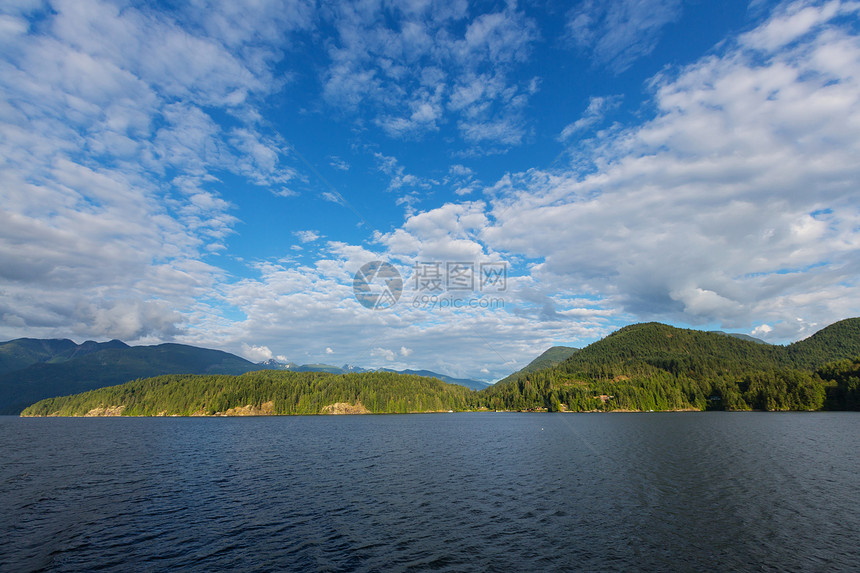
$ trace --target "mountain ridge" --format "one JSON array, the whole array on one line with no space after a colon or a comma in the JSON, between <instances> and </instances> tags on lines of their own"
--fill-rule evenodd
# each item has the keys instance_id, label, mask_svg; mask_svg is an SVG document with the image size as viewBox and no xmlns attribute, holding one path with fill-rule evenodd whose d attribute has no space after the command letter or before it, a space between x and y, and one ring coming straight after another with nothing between
<instances>
[{"instance_id":1,"label":"mountain ridge","mask_svg":"<svg viewBox=\"0 0 860 573\"><path fill-rule=\"evenodd\" d=\"M175 343L141 346L130 346L118 340L101 343L90 341L77 344L68 339L44 339L20 338L0 343L0 363L0 367L6 364L6 371L0 370L0 415L17 414L27 406L45 398L74 394L143 378L171 374L226 374L237 375L261 369L288 370L299 372L326 372L337 374L369 372L370 370L346 365L342 368L325 364L287 365L273 360L255 363L223 351ZM484 383L423 370L424 375L475 389Z\"/></svg>"},{"instance_id":2,"label":"mountain ridge","mask_svg":"<svg viewBox=\"0 0 860 573\"><path fill-rule=\"evenodd\" d=\"M835 361L854 359L860 355L860 318L850 318L829 325L806 339L785 346L767 345L718 333L679 328L659 323L643 323L628 325L573 354L560 364L531 372L492 387L490 405L495 409L558 409L581 410L621 409L638 410L661 409L818 409L831 397L831 389L818 371Z\"/></svg>"},{"instance_id":3,"label":"mountain ridge","mask_svg":"<svg viewBox=\"0 0 860 573\"><path fill-rule=\"evenodd\" d=\"M16 414L29 404L47 397L72 394L142 378L163 374L184 373L211 374L239 374L253 370L257 367L251 362L226 352L172 343L147 346L129 346L119 341L112 341L99 347L88 346L92 351L60 361L50 362L36 362L18 370L9 371L0 375L0 414ZM10 341L0 344L0 350L8 345Z\"/></svg>"},{"instance_id":4,"label":"mountain ridge","mask_svg":"<svg viewBox=\"0 0 860 573\"><path fill-rule=\"evenodd\" d=\"M808 338L785 346L768 345L719 333L679 328L655 322L629 325L580 350L565 349L543 354L529 364L550 365L519 373L518 377L477 392L469 407L500 410L549 411L728 409L806 410L860 404L860 381L854 373L860 365L860 318L850 318L829 325ZM83 385L108 382L98 378L100 361L123 365L126 377L141 365L134 357L140 353L145 361L160 353L172 357L173 362L161 360L159 368L186 371L193 367L201 376L231 375L230 381L244 372L260 371L242 380L265 379L267 370L259 370L260 365L220 351L169 343L150 347L107 348L58 364L38 363L24 369L37 382L70 368L82 377ZM382 375L388 372L337 374L306 371L311 380L323 380L316 375L335 376L329 382L337 386L342 376ZM409 410L410 396L397 396L397 411ZM9 388L9 373L0 377L0 395ZM226 408L262 408L261 404L235 403ZM408 391L395 377L411 375L391 373L393 386ZM334 408L343 411L362 410L353 403ZM561 362L551 364L562 355L558 352L571 354ZM28 386L18 376L18 389ZM18 404L27 396L17 395ZM125 364L112 354L128 360Z\"/></svg>"}]
</instances>

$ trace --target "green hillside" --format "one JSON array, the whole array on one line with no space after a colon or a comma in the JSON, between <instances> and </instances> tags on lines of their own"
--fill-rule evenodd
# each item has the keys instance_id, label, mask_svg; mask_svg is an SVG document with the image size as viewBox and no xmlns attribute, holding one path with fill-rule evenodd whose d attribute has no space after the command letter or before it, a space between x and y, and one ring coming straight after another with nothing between
<instances>
[{"instance_id":1,"label":"green hillside","mask_svg":"<svg viewBox=\"0 0 860 573\"><path fill-rule=\"evenodd\" d=\"M163 344L155 346L127 347L123 343L122 347L110 347L59 363L38 362L22 369L0 375L0 414L17 414L28 405L47 397L72 394L121 383L140 378L169 374L187 373L192 374L239 374L257 369L257 365L229 353L177 344Z\"/></svg>"},{"instance_id":2,"label":"green hillside","mask_svg":"<svg viewBox=\"0 0 860 573\"><path fill-rule=\"evenodd\" d=\"M318 414L330 407L343 412L405 412L478 409L529 411L565 411L755 409L778 410L860 409L860 318L837 322L803 341L786 346L775 346L714 332L703 332L654 323L630 325L581 350L552 348L515 376L478 392L430 378L387 372L369 372L342 374L269 370L234 376L161 376L66 397L44 400L27 409L29 415L83 415L101 409L126 415L247 413L270 414ZM38 364L0 377L0 396L9 399L10 388L18 392L10 403L21 404L37 390L43 394L29 401L82 391L155 374L237 374L259 367L232 355L217 351L169 344L159 346L104 350L59 364Z\"/></svg>"},{"instance_id":3,"label":"green hillside","mask_svg":"<svg viewBox=\"0 0 860 573\"><path fill-rule=\"evenodd\" d=\"M575 352L579 350L577 348L562 346L554 346L544 352L523 368L496 382L496 384L502 384L513 381L525 374L535 371L552 367L562 362L571 356Z\"/></svg>"},{"instance_id":4,"label":"green hillside","mask_svg":"<svg viewBox=\"0 0 860 573\"><path fill-rule=\"evenodd\" d=\"M807 339L785 347L766 345L718 333L681 329L658 323L637 324L625 327L574 354L557 366L527 373L488 389L486 400L489 408L511 410L575 410L760 409L820 409L831 386L817 371L833 361L860 356L860 319L847 319L826 328Z\"/></svg>"},{"instance_id":5,"label":"green hillside","mask_svg":"<svg viewBox=\"0 0 860 573\"><path fill-rule=\"evenodd\" d=\"M860 318L850 318L835 323L819 331L810 337L787 346L786 349L791 361L795 366L803 368L816 368L825 362L860 356Z\"/></svg>"},{"instance_id":6,"label":"green hillside","mask_svg":"<svg viewBox=\"0 0 860 573\"><path fill-rule=\"evenodd\" d=\"M447 384L436 379L384 372L373 372L338 375L322 372L298 372L263 370L237 376L215 375L172 375L133 381L122 385L98 389L80 394L43 400L25 409L23 416L43 416L48 415L79 416L106 408L115 414L144 416L167 415L269 414L273 415L318 414L343 408L345 412L366 413L403 413L475 409L477 405L476 392L462 386Z\"/></svg>"}]
</instances>

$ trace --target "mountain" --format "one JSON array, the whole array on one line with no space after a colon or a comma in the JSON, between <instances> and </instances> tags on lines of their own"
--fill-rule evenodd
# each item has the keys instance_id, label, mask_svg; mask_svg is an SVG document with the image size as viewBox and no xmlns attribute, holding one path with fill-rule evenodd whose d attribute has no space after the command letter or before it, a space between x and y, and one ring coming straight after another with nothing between
<instances>
[{"instance_id":1,"label":"mountain","mask_svg":"<svg viewBox=\"0 0 860 573\"><path fill-rule=\"evenodd\" d=\"M532 371L496 384L487 392L488 408L511 410L619 410L712 409L819 409L834 396L836 377L828 377L828 364L860 357L860 319L853 317L828 326L807 339L785 346L767 345L719 333L682 329L658 323L635 324L625 327L574 353L563 362L551 367Z\"/></svg>"},{"instance_id":2,"label":"mountain","mask_svg":"<svg viewBox=\"0 0 860 573\"><path fill-rule=\"evenodd\" d=\"M41 339L21 338L0 343L0 375L17 370L39 363L60 363L101 350L111 348L129 348L126 344L118 340L102 343L87 341L81 344L77 344L67 339Z\"/></svg>"},{"instance_id":3,"label":"mountain","mask_svg":"<svg viewBox=\"0 0 860 573\"><path fill-rule=\"evenodd\" d=\"M345 365L341 367L325 364L305 364L303 365L296 365L290 368L291 371L298 372L327 372L333 374L341 374L365 372L368 370L361 368L348 365Z\"/></svg>"},{"instance_id":4,"label":"mountain","mask_svg":"<svg viewBox=\"0 0 860 573\"><path fill-rule=\"evenodd\" d=\"M740 333L729 333L721 331L710 331L710 332L723 335L728 336L734 337L739 339L754 342L760 344L770 344L765 341L755 337L746 334Z\"/></svg>"},{"instance_id":5,"label":"mountain","mask_svg":"<svg viewBox=\"0 0 860 573\"><path fill-rule=\"evenodd\" d=\"M159 415L271 415L345 413L405 413L473 410L477 408L477 393L459 385L446 384L438 379L386 372L371 372L337 375L324 372L295 372L272 370L260 370L237 376L215 375L167 375L94 390L76 395L45 399L25 409L22 416L61 415L65 416L126 415L154 416Z\"/></svg>"},{"instance_id":6,"label":"mountain","mask_svg":"<svg viewBox=\"0 0 860 573\"><path fill-rule=\"evenodd\" d=\"M456 384L476 390L486 388L489 384L477 380L457 378L427 370L416 370L408 369L399 371L391 369L382 368L374 370L346 364L340 367L324 364L310 364L298 365L294 363L282 363L271 359L258 364L266 369L285 370L296 372L327 372L333 374L341 374L360 373L377 371L382 372L390 372L402 374L407 374L438 379L450 384Z\"/></svg>"},{"instance_id":7,"label":"mountain","mask_svg":"<svg viewBox=\"0 0 860 573\"><path fill-rule=\"evenodd\" d=\"M629 325L582 349L552 348L517 374L477 393L457 385L469 409L570 411L716 409L814 410L823 408L852 409L860 405L860 318L851 318L832 324L806 339L787 346L769 345L720 333L682 329L658 323ZM447 409L450 385L438 380L431 383L401 384L399 377L424 380L413 373L444 377L430 371L382 372L360 372L354 367L339 368L326 365L304 365L305 372L268 370L228 353L174 344L140 347L105 348L62 361L77 352L65 341L52 341L41 346L30 341L16 344L18 364L37 359L62 362L38 362L0 376L0 412L15 413L28 404L45 397L63 395L159 374L239 374L253 370L261 371L252 376L207 378L179 387L170 386L172 392L192 392L181 399L199 405L202 398L192 394L212 383L223 393L228 386L236 391L205 407L219 412L249 406L246 396L262 396L255 385L287 374L291 385L290 408L276 401L272 411L309 412L333 403L321 401L333 399L356 406L343 396L351 395L374 404L370 411L415 411ZM384 399L372 389L372 380L386 380ZM125 402L106 402L102 406L130 405ZM422 387L420 402L411 392ZM443 377L459 384L470 381ZM144 388L138 380L130 388Z\"/></svg>"},{"instance_id":8,"label":"mountain","mask_svg":"<svg viewBox=\"0 0 860 573\"><path fill-rule=\"evenodd\" d=\"M27 367L0 374L0 414L17 414L26 406L47 397L72 394L141 378L174 373L207 374L239 374L257 369L258 365L226 352L170 343L153 346L130 347L116 340L102 345L84 343L76 352L71 341L36 341L24 338L25 342L12 345L9 354L16 357L17 362L6 362L13 364L30 363ZM31 362L36 357L42 357L43 361Z\"/></svg>"},{"instance_id":9,"label":"mountain","mask_svg":"<svg viewBox=\"0 0 860 573\"><path fill-rule=\"evenodd\" d=\"M785 347L771 346L720 334L688 330L655 323L628 326L573 354L557 366L526 372L515 380L477 391L431 378L391 372L371 372L336 375L324 372L299 372L260 370L240 375L168 375L41 401L25 409L22 415L44 416L163 415L255 415L353 413L398 413L492 409L531 411L564 411L753 409L782 410L860 409L860 321L854 319L828 327L806 340Z\"/></svg>"},{"instance_id":10,"label":"mountain","mask_svg":"<svg viewBox=\"0 0 860 573\"><path fill-rule=\"evenodd\" d=\"M544 352L523 368L496 382L496 384L503 384L515 380L522 375L531 372L554 366L562 362L571 356L575 352L579 350L577 348L562 346L554 346Z\"/></svg>"},{"instance_id":11,"label":"mountain","mask_svg":"<svg viewBox=\"0 0 860 573\"><path fill-rule=\"evenodd\" d=\"M240 374L255 370L287 370L295 372L327 372L333 374L344 374L369 372L363 368L347 365L340 367L324 364L307 364L281 363L273 359L256 364L226 352L176 344L131 347L118 340L102 343L90 341L79 344L67 339L46 340L23 338L0 343L0 414L17 414L25 407L43 398L72 394L138 379L167 374ZM476 389L487 387L484 383L472 380L459 379L428 371L407 371Z\"/></svg>"},{"instance_id":12,"label":"mountain","mask_svg":"<svg viewBox=\"0 0 860 573\"><path fill-rule=\"evenodd\" d=\"M475 390L481 390L487 388L489 384L479 381L471 379L454 378L446 375L427 370L413 370L409 369L398 371L383 369L379 371L387 371L402 374L413 375L430 378L435 378L449 384L453 384L463 386Z\"/></svg>"},{"instance_id":13,"label":"mountain","mask_svg":"<svg viewBox=\"0 0 860 573\"><path fill-rule=\"evenodd\" d=\"M291 362L285 363L272 358L264 361L258 362L257 364L261 369L282 370L289 370L297 365Z\"/></svg>"},{"instance_id":14,"label":"mountain","mask_svg":"<svg viewBox=\"0 0 860 573\"><path fill-rule=\"evenodd\" d=\"M803 340L788 345L787 351L794 363L799 366L814 368L820 366L822 361L827 362L848 358L853 358L860 355L860 318L850 318L832 324Z\"/></svg>"}]
</instances>

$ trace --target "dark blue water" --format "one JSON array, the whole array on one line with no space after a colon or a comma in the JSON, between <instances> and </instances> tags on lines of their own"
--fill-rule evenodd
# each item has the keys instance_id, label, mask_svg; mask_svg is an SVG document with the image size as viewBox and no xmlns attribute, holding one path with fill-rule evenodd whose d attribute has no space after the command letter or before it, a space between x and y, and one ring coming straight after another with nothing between
<instances>
[{"instance_id":1,"label":"dark blue water","mask_svg":"<svg viewBox=\"0 0 860 573\"><path fill-rule=\"evenodd\" d=\"M860 414L846 413L485 414L191 419L0 419L0 571L162 571L166 570L315 571L596 571L666 570L828 571L856 569L860 561Z\"/></svg>"}]
</instances>

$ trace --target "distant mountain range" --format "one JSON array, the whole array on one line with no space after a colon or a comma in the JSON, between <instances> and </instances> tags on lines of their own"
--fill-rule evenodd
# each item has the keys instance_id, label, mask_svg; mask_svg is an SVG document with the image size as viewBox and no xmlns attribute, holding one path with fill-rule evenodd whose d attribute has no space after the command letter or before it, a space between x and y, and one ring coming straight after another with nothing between
<instances>
[{"instance_id":1,"label":"distant mountain range","mask_svg":"<svg viewBox=\"0 0 860 573\"><path fill-rule=\"evenodd\" d=\"M785 346L771 345L723 333L678 328L658 323L629 325L582 349L559 347L550 349L513 376L478 392L415 374L434 374L426 371L405 374L381 371L335 374L323 371L291 371L295 366L251 372L238 376L166 375L65 397L45 399L27 408L22 415L46 416L161 415L240 415L396 413L488 410L558 412L701 410L860 410L860 318L835 322L807 339ZM122 349L100 350L74 360L81 360ZM332 368L325 365L306 365L310 368Z\"/></svg>"},{"instance_id":2,"label":"distant mountain range","mask_svg":"<svg viewBox=\"0 0 860 573\"><path fill-rule=\"evenodd\" d=\"M191 373L196 374L239 374L257 369L257 365L240 357L221 351L169 343L152 346L129 346L118 340L102 343L88 341L79 345L70 340L41 340L24 338L0 343L0 414L17 414L26 406L44 398L71 394L123 383L131 380L165 374Z\"/></svg>"},{"instance_id":3,"label":"distant mountain range","mask_svg":"<svg viewBox=\"0 0 860 573\"><path fill-rule=\"evenodd\" d=\"M340 367L324 364L309 364L299 365L293 362L285 363L270 359L259 364L267 369L286 370L294 372L326 372L334 374L342 374L376 372L387 372L414 375L438 379L450 384L462 385L475 390L481 390L491 385L488 383L471 379L457 378L427 370L414 370L410 369L396 370L384 368L374 369L368 369L346 364Z\"/></svg>"},{"instance_id":4,"label":"distant mountain range","mask_svg":"<svg viewBox=\"0 0 860 573\"><path fill-rule=\"evenodd\" d=\"M27 406L45 398L73 394L139 379L168 374L226 374L235 375L262 369L290 370L296 372L329 372L335 374L368 372L364 369L346 365L339 367L322 364L283 364L272 360L257 364L226 352L185 345L169 343L152 346L130 346L118 340L101 343L90 341L79 344L67 339L40 339L23 338L0 343L0 415L17 414ZM486 383L465 379L459 379L428 371L421 371L422 375L475 389L486 387Z\"/></svg>"},{"instance_id":5,"label":"distant mountain range","mask_svg":"<svg viewBox=\"0 0 860 573\"><path fill-rule=\"evenodd\" d=\"M738 333L729 333L721 331L709 331L712 333L724 335L760 344L766 345L770 344L765 341L755 337L746 334Z\"/></svg>"},{"instance_id":6,"label":"distant mountain range","mask_svg":"<svg viewBox=\"0 0 860 573\"><path fill-rule=\"evenodd\" d=\"M428 370L413 370L409 369L398 371L387 369L380 369L379 371L433 378L436 378L446 383L464 386L476 390L481 390L490 386L490 384L476 380L451 377L443 374L439 374Z\"/></svg>"}]
</instances>

